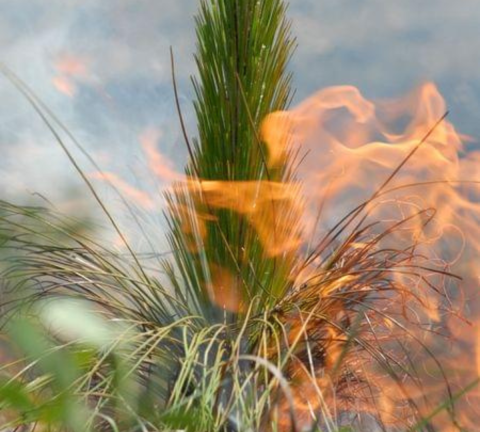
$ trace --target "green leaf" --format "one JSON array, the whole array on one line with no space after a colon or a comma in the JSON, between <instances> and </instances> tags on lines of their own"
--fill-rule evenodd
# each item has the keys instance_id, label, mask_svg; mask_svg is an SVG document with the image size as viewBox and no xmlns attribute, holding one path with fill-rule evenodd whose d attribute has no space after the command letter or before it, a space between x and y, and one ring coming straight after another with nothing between
<instances>
[{"instance_id":1,"label":"green leaf","mask_svg":"<svg viewBox=\"0 0 480 432\"><path fill-rule=\"evenodd\" d=\"M13 381L5 378L0 378L0 406L7 406L16 410L23 413L34 409L34 405L30 398L29 392L27 389L25 384L14 380Z\"/></svg>"}]
</instances>

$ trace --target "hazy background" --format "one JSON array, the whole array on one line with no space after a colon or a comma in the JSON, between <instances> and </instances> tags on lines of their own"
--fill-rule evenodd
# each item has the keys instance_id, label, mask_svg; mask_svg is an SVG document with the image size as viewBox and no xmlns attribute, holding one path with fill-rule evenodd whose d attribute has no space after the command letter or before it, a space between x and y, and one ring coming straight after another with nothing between
<instances>
[{"instance_id":1,"label":"hazy background","mask_svg":"<svg viewBox=\"0 0 480 432\"><path fill-rule=\"evenodd\" d=\"M158 149L174 161L180 170L186 155L174 109L169 60L169 46L173 46L176 54L178 79L190 134L195 135L195 124L190 105L192 94L189 76L196 72L192 58L195 42L193 16L199 3L194 0L0 0L0 61L21 77L64 123L104 169L118 173L134 186L147 185L151 179L139 145L139 136L152 128L159 133ZM325 85L354 84L369 98L398 96L426 80L434 80L445 97L451 110L450 119L462 133L480 138L480 0L292 0L289 13L299 46L290 66L295 75L296 103ZM4 77L0 77L0 197L21 202L38 200L38 193L64 208L75 208L88 195L78 176L47 129L23 98ZM87 173L94 170L78 152L72 150ZM116 199L103 185L104 197Z\"/></svg>"}]
</instances>

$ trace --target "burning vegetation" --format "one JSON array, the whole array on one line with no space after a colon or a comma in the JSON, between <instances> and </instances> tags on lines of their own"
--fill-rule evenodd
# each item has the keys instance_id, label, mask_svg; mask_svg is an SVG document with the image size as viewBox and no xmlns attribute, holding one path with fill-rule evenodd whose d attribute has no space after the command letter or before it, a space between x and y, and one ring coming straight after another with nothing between
<instances>
[{"instance_id":1,"label":"burning vegetation","mask_svg":"<svg viewBox=\"0 0 480 432\"><path fill-rule=\"evenodd\" d=\"M352 86L325 88L289 111L291 77L285 71L293 46L282 0L218 2L202 0L197 22L199 79L195 81L198 140L191 140L184 125L177 97L177 108L190 158L184 173L178 173L156 146L158 131L148 130L139 138L153 176L161 180L165 205L159 209L154 196L129 184L114 173L99 171L89 177L75 164L117 233L129 258L97 242L87 230L68 230L65 219L46 210L1 203L0 225L11 261L3 275L5 290L22 294L2 306L9 323L9 343L21 345L28 358L4 366L3 404L10 426L42 424L62 428L100 430L290 431L387 430L475 430L480 402L478 387L480 368L478 305L479 209L479 153L464 151L465 140L448 120L446 104L433 83L426 83L408 95L395 100L371 102ZM164 272L160 278L145 265L92 187L94 179L106 181L121 194L141 234L147 237L135 207L145 212L165 211L171 255L155 263ZM57 304L80 299L78 320L90 320L93 331L68 325ZM42 325L40 358L19 329L31 329L31 319ZM16 83L51 128L55 121L23 85ZM61 360L74 368L65 376L55 370ZM47 416L52 403L69 409ZM22 402L7 396L17 390ZM68 146L58 141L69 157Z\"/></svg>"}]
</instances>

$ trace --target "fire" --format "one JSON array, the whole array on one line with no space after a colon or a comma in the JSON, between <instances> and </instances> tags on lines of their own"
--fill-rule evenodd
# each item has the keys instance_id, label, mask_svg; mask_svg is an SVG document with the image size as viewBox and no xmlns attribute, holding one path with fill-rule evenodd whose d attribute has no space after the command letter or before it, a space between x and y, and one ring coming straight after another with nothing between
<instances>
[{"instance_id":1,"label":"fire","mask_svg":"<svg viewBox=\"0 0 480 432\"><path fill-rule=\"evenodd\" d=\"M300 220L303 213L303 204L298 198L301 185L269 181L254 181L234 182L205 180L187 176L175 170L172 162L159 151L158 144L162 135L161 130L149 128L139 133L138 140L145 155L149 170L160 182L160 193L171 190L179 195L187 195L193 200L197 210L197 233L202 239L206 233L205 223L216 219L209 212L213 209L228 209L245 216L255 229L262 242L267 256L274 256L295 250L301 245L303 241L300 230L293 232L289 229L288 222L294 217ZM107 182L146 211L160 211L160 207L156 205L154 196L131 185L112 172L92 173L90 178ZM191 234L193 229L187 226L187 219L191 216L190 205L176 203L177 214L184 215L184 230ZM200 211L200 207L204 207L204 212Z\"/></svg>"},{"instance_id":2,"label":"fire","mask_svg":"<svg viewBox=\"0 0 480 432\"><path fill-rule=\"evenodd\" d=\"M288 332L284 344L298 345L296 358L286 369L291 379L298 420L312 423L312 413L324 412L327 406L351 421L354 413L360 413L356 421L413 427L416 417L426 417L434 428L475 427L480 399L479 388L471 385L480 374L478 289L480 278L477 264L480 248L480 153L465 153L464 138L444 116L447 105L434 84L428 82L401 99L372 102L353 86L325 88L288 112L271 113L263 122L260 133L268 149L267 168L274 169L288 158L292 149L305 156L297 170L298 182L254 181L233 182L202 179L179 174L157 148L160 132L150 128L138 137L151 170L162 183L163 190L185 198L167 203L174 206L185 236L204 240L210 223L217 221L211 210L225 209L243 216L253 228L270 258L288 253L307 256L291 276L294 289L278 307ZM211 263L211 281L205 286L211 300L229 311L240 312L248 307L237 293L239 282L229 269ZM149 195L130 186L109 173L103 177L152 212L160 210ZM314 373L300 359L309 357L304 343L299 342L304 332L317 351ZM280 401L275 415L289 428L289 418L283 420L284 401ZM454 401L439 413L435 410L449 399ZM192 253L200 242L191 241ZM467 397L457 397L468 387ZM477 353L477 365L469 359ZM193 212L197 222L191 224Z\"/></svg>"},{"instance_id":3,"label":"fire","mask_svg":"<svg viewBox=\"0 0 480 432\"><path fill-rule=\"evenodd\" d=\"M181 181L185 180L185 176L175 171L173 164L158 151L157 146L158 141L162 138L162 134L161 130L154 128L148 128L140 134L139 141L146 157L150 171L161 181L174 181L178 180Z\"/></svg>"},{"instance_id":4,"label":"fire","mask_svg":"<svg viewBox=\"0 0 480 432\"><path fill-rule=\"evenodd\" d=\"M147 193L132 186L115 174L110 172L103 173L91 173L90 178L94 180L99 180L107 182L112 185L120 191L127 199L131 200L146 210L152 211L155 209L154 202L151 196Z\"/></svg>"},{"instance_id":5,"label":"fire","mask_svg":"<svg viewBox=\"0 0 480 432\"><path fill-rule=\"evenodd\" d=\"M298 191L298 185L290 185L278 182L260 181L233 182L196 180L190 179L185 183L189 194L195 197L197 203L203 203L207 215L211 209L228 209L245 216L250 223L255 229L265 249L265 253L270 256L275 256L298 249L302 242L301 231L291 231L290 224L291 218L301 219L303 207L302 203L297 200L295 191ZM174 187L178 191L178 186Z\"/></svg>"},{"instance_id":6,"label":"fire","mask_svg":"<svg viewBox=\"0 0 480 432\"><path fill-rule=\"evenodd\" d=\"M57 74L52 79L53 84L58 91L70 97L74 97L77 92L77 85L78 81L86 80L89 76L89 69L87 60L83 58L66 54L59 57L56 61L54 66Z\"/></svg>"},{"instance_id":7,"label":"fire","mask_svg":"<svg viewBox=\"0 0 480 432\"><path fill-rule=\"evenodd\" d=\"M359 381L368 384L363 399L361 386L356 387L348 399L339 376L332 376L331 364L326 357L322 364L322 374L330 376L337 390L325 404L347 412L362 411L386 424L413 425L412 411L427 418L443 403L465 388L469 388L469 395L430 419L430 424L448 431L448 424L474 427L480 393L477 388L468 387L479 375L468 359L478 348L473 331L480 312L474 309L479 280L477 265L480 248L480 186L479 153L464 154L463 138L447 119L438 123L446 111L446 104L434 84L426 83L410 94L398 100L374 102L368 100L353 86L325 88L289 112L272 113L263 124L262 135L269 148L271 167L281 161L290 146L297 147L306 157L298 172L303 181L306 210L304 214L305 231L316 238L308 243L319 245L318 254L298 278L309 281L292 301L299 305L306 298L313 298L312 290L320 292L329 306L323 306L324 318L315 321L316 325L331 333L330 321L342 328L340 314L356 316L340 299L347 286L367 309L361 313L367 325L359 324L355 330L365 345L381 348L379 354L400 366L415 367L415 377L411 379L402 373L395 379L371 357L351 348L353 355L343 354L346 369L362 368ZM365 282L358 276L361 272L375 271L381 261L385 270L396 263L387 279L396 289L393 293ZM364 202L356 215L332 241L331 229L344 215ZM334 248L339 248L338 278L321 271ZM323 335L318 342L335 357L345 349L339 336L334 344ZM350 265L357 264L372 250L380 260L369 257L372 269L358 268L352 273ZM355 227L370 226L359 245L355 243ZM299 396L296 406L300 419L307 409ZM374 293L375 300L367 295L369 290ZM359 217L364 217L363 224L357 225ZM307 381L298 388L312 386Z\"/></svg>"}]
</instances>

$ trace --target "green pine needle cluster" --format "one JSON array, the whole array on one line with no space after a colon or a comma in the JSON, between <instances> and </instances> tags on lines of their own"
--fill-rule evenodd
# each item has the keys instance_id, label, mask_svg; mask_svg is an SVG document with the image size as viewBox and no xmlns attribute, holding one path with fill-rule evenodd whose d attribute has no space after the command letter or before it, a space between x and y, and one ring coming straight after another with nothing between
<instances>
[{"instance_id":1,"label":"green pine needle cluster","mask_svg":"<svg viewBox=\"0 0 480 432\"><path fill-rule=\"evenodd\" d=\"M261 122L269 113L286 108L291 98L290 82L291 77L286 68L294 46L289 24L285 17L285 3L279 0L256 1L245 0L241 1L202 1L197 19L197 55L198 77L194 79L196 98L194 104L197 117L198 139L187 143L191 158L186 173L198 183L196 190L185 190L169 196L171 229L170 240L178 268L182 269L183 283L196 292L200 313L211 316L212 321L224 321L223 303L205 288L216 283L217 273L227 275L234 287L225 287L239 304L239 309L246 310L256 297L256 311L264 310L285 294L293 264L292 254L287 253L269 257L257 231L248 218L231 208L212 208L213 195L231 194L232 182L240 182L233 200L247 200L245 194L253 195L279 185L270 183L289 182L292 175L288 159L272 168L267 165L268 151L260 136ZM265 191L268 209L262 208L258 210L273 215L269 230L283 230L272 235L284 236L294 232L297 221L291 219L281 229L277 219L288 209L284 200L276 198L271 190ZM219 181L225 183L217 190L211 191L199 181Z\"/></svg>"}]
</instances>

